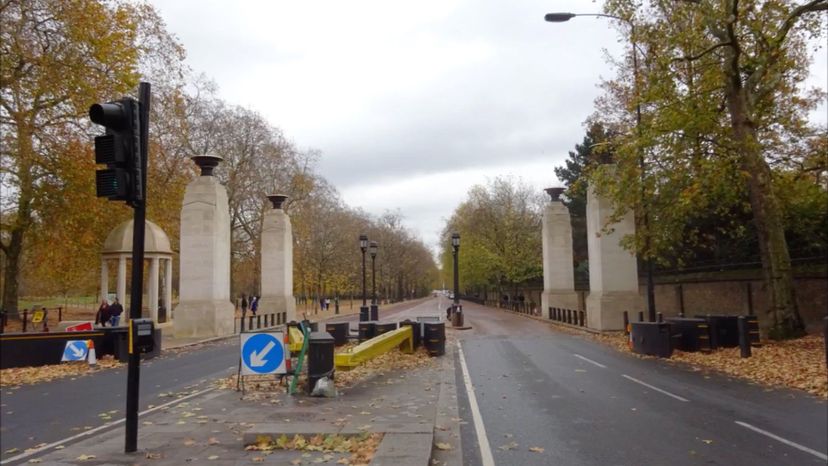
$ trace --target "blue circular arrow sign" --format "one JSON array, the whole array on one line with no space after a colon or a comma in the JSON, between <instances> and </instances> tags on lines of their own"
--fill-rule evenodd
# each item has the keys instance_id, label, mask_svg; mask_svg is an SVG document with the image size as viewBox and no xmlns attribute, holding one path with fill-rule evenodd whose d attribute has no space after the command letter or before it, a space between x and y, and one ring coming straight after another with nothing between
<instances>
[{"instance_id":1,"label":"blue circular arrow sign","mask_svg":"<svg viewBox=\"0 0 828 466\"><path fill-rule=\"evenodd\" d=\"M275 373L283 363L284 357L284 352L282 343L276 335L265 333L261 333L248 336L242 341L241 354L243 364L248 371L257 374L266 374Z\"/></svg>"},{"instance_id":2,"label":"blue circular arrow sign","mask_svg":"<svg viewBox=\"0 0 828 466\"><path fill-rule=\"evenodd\" d=\"M86 341L82 340L71 340L66 343L62 358L62 361L76 361L85 359L87 354L87 345Z\"/></svg>"}]
</instances>

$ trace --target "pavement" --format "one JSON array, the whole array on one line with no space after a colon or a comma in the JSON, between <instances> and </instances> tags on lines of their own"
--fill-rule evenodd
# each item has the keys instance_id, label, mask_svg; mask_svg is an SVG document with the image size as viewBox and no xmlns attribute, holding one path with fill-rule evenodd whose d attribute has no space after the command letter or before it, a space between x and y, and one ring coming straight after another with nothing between
<instances>
[{"instance_id":1,"label":"pavement","mask_svg":"<svg viewBox=\"0 0 828 466\"><path fill-rule=\"evenodd\" d=\"M378 374L340 392L336 398L313 398L304 394L288 396L283 388L269 392L251 391L244 394L212 384L204 384L173 394L177 397L156 399L157 405L143 404L139 419L138 452L124 454L125 431L123 418L40 447L34 455L21 454L4 460L2 464L19 464L26 462L60 465L169 465L196 464L224 465L249 464L343 464L352 455L345 453L281 450L262 452L245 450L245 445L256 443L266 437L275 439L282 435L335 434L357 436L367 432L384 434L371 465L420 466L439 464L460 464L459 429L457 422L457 399L454 384L454 346L448 343L446 356L432 358L426 367ZM432 300L415 302L397 310L407 316L434 313ZM180 347L211 342L203 340L190 341L165 338L164 348ZM435 452L436 463L431 462L434 442L454 447ZM247 380L246 387L255 387L256 380Z\"/></svg>"}]
</instances>

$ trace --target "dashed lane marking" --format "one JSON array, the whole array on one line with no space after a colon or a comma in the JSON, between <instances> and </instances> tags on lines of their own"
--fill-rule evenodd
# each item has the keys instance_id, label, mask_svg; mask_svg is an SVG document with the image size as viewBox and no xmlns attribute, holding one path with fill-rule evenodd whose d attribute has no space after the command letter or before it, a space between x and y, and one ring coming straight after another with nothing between
<instances>
[{"instance_id":1,"label":"dashed lane marking","mask_svg":"<svg viewBox=\"0 0 828 466\"><path fill-rule=\"evenodd\" d=\"M573 352L573 356L592 364L602 368L606 368L607 366L585 357L579 354L574 354Z\"/></svg>"},{"instance_id":2,"label":"dashed lane marking","mask_svg":"<svg viewBox=\"0 0 828 466\"><path fill-rule=\"evenodd\" d=\"M680 396L674 394L667 391L654 386L632 377L622 373L622 377L644 386L661 393L683 402L689 402L689 400Z\"/></svg>"},{"instance_id":3,"label":"dashed lane marking","mask_svg":"<svg viewBox=\"0 0 828 466\"><path fill-rule=\"evenodd\" d=\"M764 430L741 421L734 421L736 424L766 436L787 445L817 457L825 461L828 461L828 455L783 438Z\"/></svg>"}]
</instances>

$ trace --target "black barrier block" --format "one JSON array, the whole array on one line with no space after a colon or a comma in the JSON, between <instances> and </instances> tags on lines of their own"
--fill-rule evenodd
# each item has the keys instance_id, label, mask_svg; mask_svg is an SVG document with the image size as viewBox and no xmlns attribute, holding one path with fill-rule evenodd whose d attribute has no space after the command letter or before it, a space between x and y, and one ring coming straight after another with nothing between
<instances>
[{"instance_id":1,"label":"black barrier block","mask_svg":"<svg viewBox=\"0 0 828 466\"><path fill-rule=\"evenodd\" d=\"M709 350L709 327L705 319L693 318L670 317L665 320L670 324L672 336L676 336L674 348L682 351L693 352L704 350Z\"/></svg>"},{"instance_id":2,"label":"black barrier block","mask_svg":"<svg viewBox=\"0 0 828 466\"><path fill-rule=\"evenodd\" d=\"M326 332L332 335L336 346L340 346L345 344L347 342L349 334L349 322L340 322L338 323L326 323L325 328Z\"/></svg>"},{"instance_id":3,"label":"black barrier block","mask_svg":"<svg viewBox=\"0 0 828 466\"><path fill-rule=\"evenodd\" d=\"M73 332L14 333L7 333L0 336L0 368L5 368L47 365L60 363L67 340L92 340L96 351L96 356L112 355L120 360L121 351L121 344L126 345L127 327L108 327L93 331ZM155 329L155 351L146 354L145 358L150 358L160 354L161 346L161 329Z\"/></svg>"},{"instance_id":4,"label":"black barrier block","mask_svg":"<svg viewBox=\"0 0 828 466\"><path fill-rule=\"evenodd\" d=\"M424 325L424 344L430 356L439 356L445 354L445 343L446 339L445 332L445 323L442 322L438 323L425 322Z\"/></svg>"},{"instance_id":5,"label":"black barrier block","mask_svg":"<svg viewBox=\"0 0 828 466\"><path fill-rule=\"evenodd\" d=\"M375 326L374 336L378 336L392 331L397 329L397 322L384 322L382 323L376 323Z\"/></svg>"},{"instance_id":6,"label":"black barrier block","mask_svg":"<svg viewBox=\"0 0 828 466\"><path fill-rule=\"evenodd\" d=\"M630 338L632 342L632 349L635 353L667 358L672 355L672 343L669 323L645 322L635 322L631 324L631 331Z\"/></svg>"},{"instance_id":7,"label":"black barrier block","mask_svg":"<svg viewBox=\"0 0 828 466\"><path fill-rule=\"evenodd\" d=\"M308 374L306 390L310 393L318 380L323 377L328 377L333 378L334 374L334 351L335 341L333 337L326 332L311 332L309 336L308 354L307 358L308 366Z\"/></svg>"}]
</instances>

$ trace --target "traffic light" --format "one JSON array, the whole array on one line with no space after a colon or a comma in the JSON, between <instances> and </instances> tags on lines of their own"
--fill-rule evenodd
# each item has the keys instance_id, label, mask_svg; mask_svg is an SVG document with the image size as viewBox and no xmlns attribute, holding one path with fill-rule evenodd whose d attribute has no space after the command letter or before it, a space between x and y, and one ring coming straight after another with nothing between
<instances>
[{"instance_id":1,"label":"traffic light","mask_svg":"<svg viewBox=\"0 0 828 466\"><path fill-rule=\"evenodd\" d=\"M141 127L139 113L139 103L131 98L124 98L117 101L92 105L88 113L92 122L106 127L106 135L95 137L95 159L97 164L107 164L107 169L96 170L96 189L98 197L106 197L110 200L122 200L133 205L144 198L140 143L141 139Z\"/></svg>"}]
</instances>

